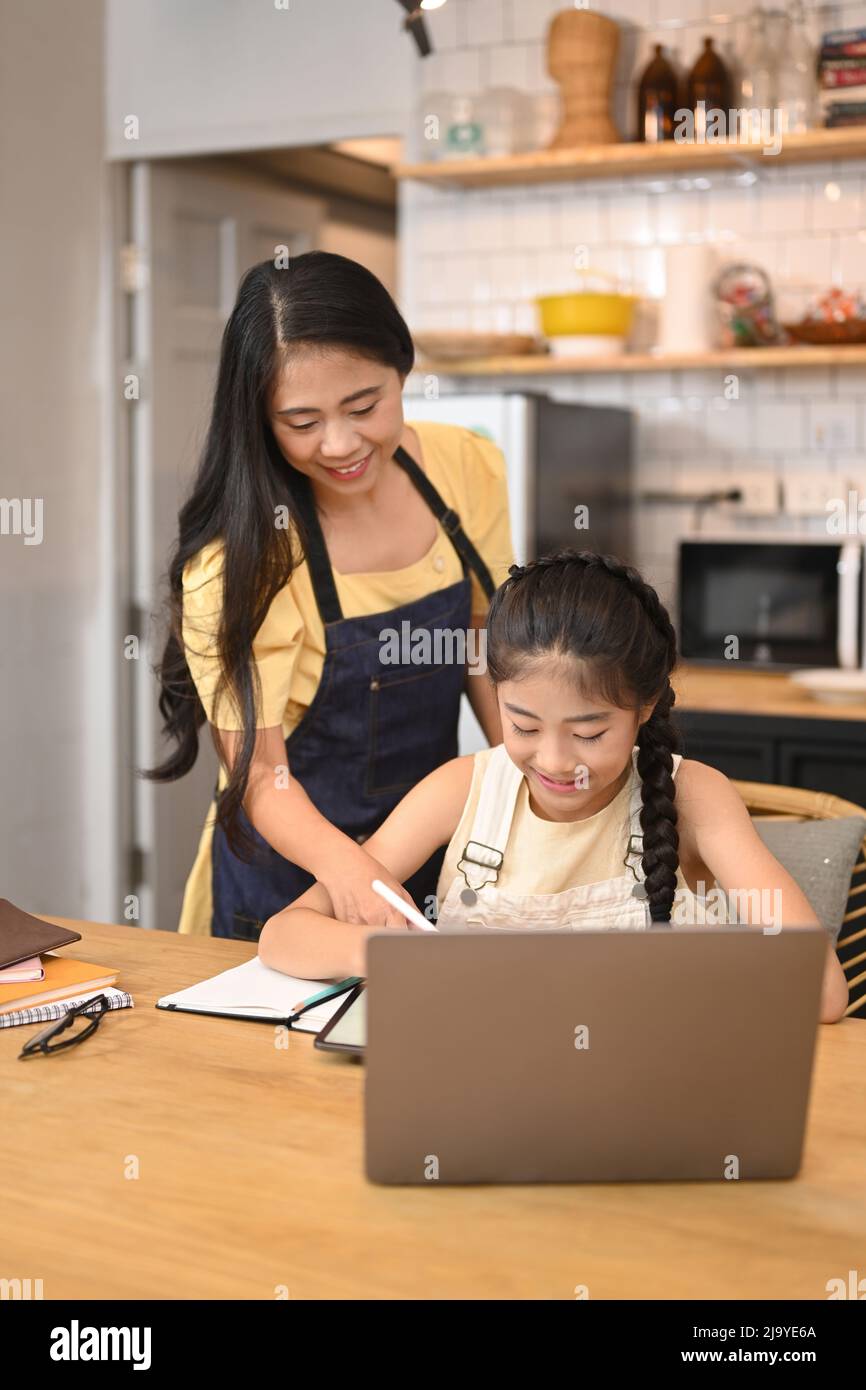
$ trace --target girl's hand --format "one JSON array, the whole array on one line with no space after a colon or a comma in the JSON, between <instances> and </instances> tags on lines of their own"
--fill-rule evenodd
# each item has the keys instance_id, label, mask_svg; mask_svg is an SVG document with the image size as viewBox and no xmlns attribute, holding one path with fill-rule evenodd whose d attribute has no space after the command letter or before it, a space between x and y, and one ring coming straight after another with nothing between
<instances>
[{"instance_id":1,"label":"girl's hand","mask_svg":"<svg viewBox=\"0 0 866 1390\"><path fill-rule=\"evenodd\" d=\"M384 866L359 846L347 849L317 873L319 881L326 889L333 905L333 915L337 920L352 923L369 924L375 928L388 927L406 928L408 924L405 917L373 891L371 884L374 879L379 879L411 907L415 905L409 894Z\"/></svg>"}]
</instances>

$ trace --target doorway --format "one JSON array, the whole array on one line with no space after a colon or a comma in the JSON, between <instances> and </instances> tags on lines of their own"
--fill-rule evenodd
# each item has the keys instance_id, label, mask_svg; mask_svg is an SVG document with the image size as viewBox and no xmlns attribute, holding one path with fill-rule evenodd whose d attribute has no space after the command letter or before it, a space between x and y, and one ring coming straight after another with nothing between
<instances>
[{"instance_id":1,"label":"doorway","mask_svg":"<svg viewBox=\"0 0 866 1390\"><path fill-rule=\"evenodd\" d=\"M201 728L198 761L186 776L166 786L143 780L134 771L161 762L169 749L162 739L155 665L163 654L169 556L176 537L178 511L189 490L206 431L222 333L245 269L286 249L292 256L317 248L359 260L396 294L396 185L389 168L399 159L401 141L377 138L307 148L277 149L199 158L140 161L125 169L126 235L121 255L124 304L119 335L124 413L118 439L125 484L118 492L124 513L118 520L118 536L125 538L120 578L127 591L128 633L137 659L125 661L120 693L121 822L116 845L129 920L149 929L176 930L185 888L217 781L217 761L206 727Z\"/></svg>"}]
</instances>

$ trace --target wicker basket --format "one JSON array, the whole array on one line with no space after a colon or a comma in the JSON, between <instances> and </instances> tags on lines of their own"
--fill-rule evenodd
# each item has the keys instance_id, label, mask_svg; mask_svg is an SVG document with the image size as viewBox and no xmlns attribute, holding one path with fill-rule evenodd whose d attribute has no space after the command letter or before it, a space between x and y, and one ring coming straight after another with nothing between
<instances>
[{"instance_id":1,"label":"wicker basket","mask_svg":"<svg viewBox=\"0 0 866 1390\"><path fill-rule=\"evenodd\" d=\"M783 326L795 340L803 343L815 345L854 345L866 343L866 319L850 319L840 323L823 323L804 320L798 323L788 323Z\"/></svg>"}]
</instances>

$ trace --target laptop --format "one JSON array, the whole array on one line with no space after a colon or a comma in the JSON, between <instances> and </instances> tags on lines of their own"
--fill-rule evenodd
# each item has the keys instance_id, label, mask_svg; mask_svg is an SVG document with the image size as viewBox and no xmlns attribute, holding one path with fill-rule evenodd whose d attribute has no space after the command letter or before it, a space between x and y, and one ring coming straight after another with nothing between
<instances>
[{"instance_id":1,"label":"laptop","mask_svg":"<svg viewBox=\"0 0 866 1390\"><path fill-rule=\"evenodd\" d=\"M819 927L787 928L775 935L744 926L664 927L638 931L492 931L481 928L429 934L377 933L369 939L366 1008L366 1170L369 1180L390 1184L593 1182L688 1180L729 1181L793 1177L800 1168L827 939Z\"/></svg>"}]
</instances>

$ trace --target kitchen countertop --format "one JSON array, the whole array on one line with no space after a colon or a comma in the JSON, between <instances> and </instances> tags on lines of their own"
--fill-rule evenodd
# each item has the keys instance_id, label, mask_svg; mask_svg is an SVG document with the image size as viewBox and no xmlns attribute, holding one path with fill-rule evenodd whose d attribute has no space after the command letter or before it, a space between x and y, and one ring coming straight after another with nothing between
<instances>
[{"instance_id":1,"label":"kitchen countertop","mask_svg":"<svg viewBox=\"0 0 866 1390\"><path fill-rule=\"evenodd\" d=\"M829 720L866 720L866 700L855 703L831 704L816 700L789 679L788 673L697 666L683 663L676 668L672 681L676 694L676 710L713 712L729 714L804 717Z\"/></svg>"}]
</instances>

